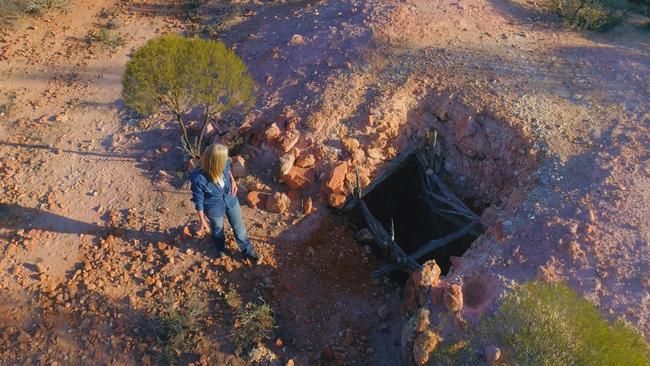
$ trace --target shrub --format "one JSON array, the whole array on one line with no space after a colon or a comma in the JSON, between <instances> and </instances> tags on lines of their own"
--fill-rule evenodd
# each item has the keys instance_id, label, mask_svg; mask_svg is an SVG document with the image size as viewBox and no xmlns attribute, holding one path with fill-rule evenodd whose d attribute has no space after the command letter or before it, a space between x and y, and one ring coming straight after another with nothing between
<instances>
[{"instance_id":1,"label":"shrub","mask_svg":"<svg viewBox=\"0 0 650 366\"><path fill-rule=\"evenodd\" d=\"M270 306L262 300L261 304L248 303L245 308L241 309L236 316L232 332L230 336L237 346L245 349L253 346L265 339L269 339L275 326L274 312Z\"/></svg>"},{"instance_id":2,"label":"shrub","mask_svg":"<svg viewBox=\"0 0 650 366\"><path fill-rule=\"evenodd\" d=\"M650 359L648 346L640 335L620 321L611 324L602 317L595 306L580 296L565 284L549 284L538 282L531 282L520 287L507 295L496 314L481 323L479 331L482 339L493 342L504 350L508 360L521 365L572 365L607 366L650 365Z\"/></svg>"},{"instance_id":3,"label":"shrub","mask_svg":"<svg viewBox=\"0 0 650 366\"><path fill-rule=\"evenodd\" d=\"M149 41L137 51L127 65L123 81L123 97L127 106L142 114L151 114L163 108L173 113L178 121L182 134L181 139L182 145L190 157L199 157L202 149L204 131L209 121L222 113L239 107L245 109L251 107L255 101L254 93L256 86L242 60L221 42L196 38L187 38L177 35L166 35ZM193 145L190 141L187 128L181 115L194 107L200 107L202 111L202 126L200 134Z\"/></svg>"},{"instance_id":4,"label":"shrub","mask_svg":"<svg viewBox=\"0 0 650 366\"><path fill-rule=\"evenodd\" d=\"M547 0L546 4L549 9L563 18L564 22L570 26L595 31L605 31L610 29L621 22L623 18L623 12L616 8L615 0Z\"/></svg>"},{"instance_id":5,"label":"shrub","mask_svg":"<svg viewBox=\"0 0 650 366\"><path fill-rule=\"evenodd\" d=\"M157 341L160 346L162 359L166 363L171 363L175 360L177 353L190 351L192 344L190 341L191 336L198 331L198 320L202 315L204 311L204 305L195 295L189 295L185 300L182 306L174 306L173 301L169 298L158 311L151 321L152 329Z\"/></svg>"}]
</instances>

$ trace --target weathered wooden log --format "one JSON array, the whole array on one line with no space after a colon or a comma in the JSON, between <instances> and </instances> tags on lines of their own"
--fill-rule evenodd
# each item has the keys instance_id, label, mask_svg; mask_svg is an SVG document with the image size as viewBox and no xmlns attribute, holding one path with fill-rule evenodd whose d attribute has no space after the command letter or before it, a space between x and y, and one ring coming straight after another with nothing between
<instances>
[{"instance_id":1,"label":"weathered wooden log","mask_svg":"<svg viewBox=\"0 0 650 366\"><path fill-rule=\"evenodd\" d=\"M396 256L398 260L403 259L408 267L412 270L416 270L422 267L421 265L409 257L397 243L391 239L387 231L383 227L383 226L374 216L370 211L364 201L361 198L358 202L363 214L369 229L374 236L376 241L383 249L391 251Z\"/></svg>"},{"instance_id":2,"label":"weathered wooden log","mask_svg":"<svg viewBox=\"0 0 650 366\"><path fill-rule=\"evenodd\" d=\"M473 222L459 230L442 238L433 240L426 244L408 257L411 259L416 260L441 247L451 242L459 239L471 232L477 224L477 222ZM391 263L371 273L372 277L378 277L395 271L403 268L404 266L399 263Z\"/></svg>"}]
</instances>

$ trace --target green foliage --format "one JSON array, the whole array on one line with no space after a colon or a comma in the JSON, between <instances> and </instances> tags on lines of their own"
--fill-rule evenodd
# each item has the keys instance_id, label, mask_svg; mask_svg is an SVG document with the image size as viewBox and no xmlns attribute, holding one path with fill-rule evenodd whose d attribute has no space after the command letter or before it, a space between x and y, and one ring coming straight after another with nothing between
<instances>
[{"instance_id":1,"label":"green foliage","mask_svg":"<svg viewBox=\"0 0 650 366\"><path fill-rule=\"evenodd\" d=\"M562 17L566 24L573 27L595 31L605 31L611 29L622 21L624 17L624 13L620 10L616 8L615 0L546 0L546 5L548 8Z\"/></svg>"},{"instance_id":2,"label":"green foliage","mask_svg":"<svg viewBox=\"0 0 650 366\"><path fill-rule=\"evenodd\" d=\"M275 322L274 313L271 307L262 300L261 304L256 304L248 303L245 308L241 309L235 318L235 323L230 338L235 342L237 346L247 349L255 345L259 342L265 339L269 339L275 326Z\"/></svg>"},{"instance_id":3,"label":"green foliage","mask_svg":"<svg viewBox=\"0 0 650 366\"><path fill-rule=\"evenodd\" d=\"M184 301L183 306L175 306L169 298L158 311L158 313L152 320L153 332L161 349L162 360L166 363L173 363L178 353L187 352L191 351L192 344L190 341L192 335L198 331L198 320L204 312L204 305L195 295L189 295Z\"/></svg>"},{"instance_id":4,"label":"green foliage","mask_svg":"<svg viewBox=\"0 0 650 366\"><path fill-rule=\"evenodd\" d=\"M90 34L90 38L92 42L98 43L105 48L109 49L113 49L124 45L126 42L120 34L116 33L110 28L106 26L102 26L96 31Z\"/></svg>"},{"instance_id":5,"label":"green foliage","mask_svg":"<svg viewBox=\"0 0 650 366\"><path fill-rule=\"evenodd\" d=\"M538 282L531 282L520 287L507 295L496 314L481 323L479 333L482 339L492 342L504 350L509 363L523 365L562 365L609 366L650 365L650 359L648 346L640 335L620 321L611 324L602 317L594 305L581 297L565 284L549 284Z\"/></svg>"},{"instance_id":6,"label":"green foliage","mask_svg":"<svg viewBox=\"0 0 650 366\"><path fill-rule=\"evenodd\" d=\"M2 117L10 114L15 102L16 97L16 93L14 92L9 92L2 96L0 96L0 117Z\"/></svg>"},{"instance_id":7,"label":"green foliage","mask_svg":"<svg viewBox=\"0 0 650 366\"><path fill-rule=\"evenodd\" d=\"M25 14L38 15L42 15L51 10L66 10L69 6L69 0L0 0L0 28L5 27L10 27L18 19Z\"/></svg>"},{"instance_id":8,"label":"green foliage","mask_svg":"<svg viewBox=\"0 0 650 366\"><path fill-rule=\"evenodd\" d=\"M187 147L190 156L200 156L202 134L194 146L190 144L187 129L182 119L182 113L193 107L201 107L203 111L203 128L212 117L239 107L245 109L254 105L256 85L242 60L221 42L196 38L187 38L177 35L166 35L149 41L135 53L127 66L123 81L123 98L128 106L141 114L148 115L156 112L163 108L172 112L176 117L181 127L183 145Z\"/></svg>"}]
</instances>

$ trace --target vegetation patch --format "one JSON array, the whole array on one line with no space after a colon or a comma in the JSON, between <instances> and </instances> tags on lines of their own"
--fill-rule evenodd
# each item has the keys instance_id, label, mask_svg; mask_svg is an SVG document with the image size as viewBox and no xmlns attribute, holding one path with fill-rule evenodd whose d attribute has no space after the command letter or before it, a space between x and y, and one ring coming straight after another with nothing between
<instances>
[{"instance_id":1,"label":"vegetation patch","mask_svg":"<svg viewBox=\"0 0 650 366\"><path fill-rule=\"evenodd\" d=\"M267 303L260 299L261 302L258 304L248 303L245 307L240 309L235 318L233 329L230 337L237 346L243 349L249 349L266 339L270 338L275 327L275 315L273 310Z\"/></svg>"},{"instance_id":2,"label":"vegetation patch","mask_svg":"<svg viewBox=\"0 0 650 366\"><path fill-rule=\"evenodd\" d=\"M204 313L205 305L196 295L188 295L184 300L182 304L175 304L170 298L157 310L157 314L151 320L152 330L160 347L161 355L161 360L165 363L173 363L177 356L185 352L191 352L193 344L191 341L193 335L197 333L199 320Z\"/></svg>"},{"instance_id":3,"label":"vegetation patch","mask_svg":"<svg viewBox=\"0 0 650 366\"><path fill-rule=\"evenodd\" d=\"M520 287L507 296L495 315L481 324L481 331L483 338L495 341L501 346L512 361L519 364L540 365L601 365L605 366L644 365L650 364L648 345L639 334L620 320L611 324L603 318L596 307L563 283L550 284L539 282L531 282Z\"/></svg>"},{"instance_id":4,"label":"vegetation patch","mask_svg":"<svg viewBox=\"0 0 650 366\"><path fill-rule=\"evenodd\" d=\"M181 136L181 146L190 157L200 157L208 124L223 113L239 108L245 110L254 105L256 85L242 60L221 42L194 38L188 38L177 35L166 35L150 41L135 53L127 66L123 81L123 98L128 106L142 115L150 115L163 109L173 113L180 126ZM202 111L200 133L191 140L182 114L196 107Z\"/></svg>"},{"instance_id":5,"label":"vegetation patch","mask_svg":"<svg viewBox=\"0 0 650 366\"><path fill-rule=\"evenodd\" d=\"M32 15L42 15L52 10L67 10L69 7L69 0L0 0L0 28L11 26L18 19L22 16L27 14Z\"/></svg>"},{"instance_id":6,"label":"vegetation patch","mask_svg":"<svg viewBox=\"0 0 650 366\"><path fill-rule=\"evenodd\" d=\"M616 0L546 0L545 5L552 11L558 14L568 26L595 31L606 31L612 28L621 22L624 18L624 12L618 8L618 4Z\"/></svg>"}]
</instances>

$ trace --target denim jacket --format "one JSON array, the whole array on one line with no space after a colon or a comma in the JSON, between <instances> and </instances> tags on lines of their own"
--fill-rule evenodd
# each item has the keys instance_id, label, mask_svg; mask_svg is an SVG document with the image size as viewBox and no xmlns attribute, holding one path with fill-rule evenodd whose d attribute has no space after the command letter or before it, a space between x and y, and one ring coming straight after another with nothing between
<instances>
[{"instance_id":1,"label":"denim jacket","mask_svg":"<svg viewBox=\"0 0 650 366\"><path fill-rule=\"evenodd\" d=\"M236 197L230 194L231 187L230 178L231 164L228 158L223 174L224 186L222 187L210 181L208 177L204 174L200 168L195 169L190 175L191 188L192 194L192 200L197 211L204 211L210 216L219 217L224 215L227 207L231 207Z\"/></svg>"}]
</instances>

